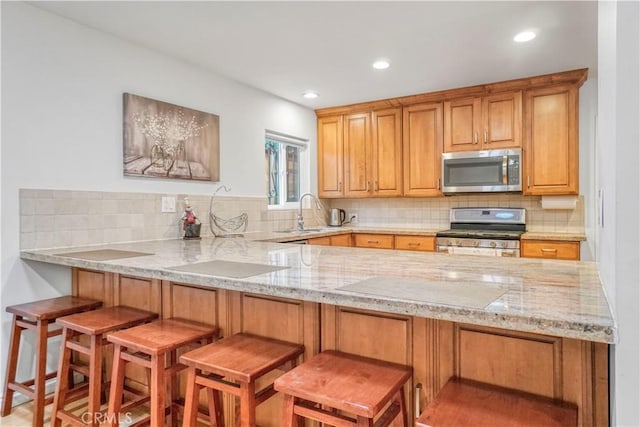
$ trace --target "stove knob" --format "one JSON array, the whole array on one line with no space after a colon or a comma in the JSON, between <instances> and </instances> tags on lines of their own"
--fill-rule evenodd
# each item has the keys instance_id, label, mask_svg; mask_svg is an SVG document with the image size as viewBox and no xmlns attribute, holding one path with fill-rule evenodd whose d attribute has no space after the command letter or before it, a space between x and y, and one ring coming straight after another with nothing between
<instances>
[{"instance_id":1,"label":"stove knob","mask_svg":"<svg viewBox=\"0 0 640 427\"><path fill-rule=\"evenodd\" d=\"M455 239L451 239L450 244L451 246L455 246L460 244L455 240Z\"/></svg>"},{"instance_id":2,"label":"stove knob","mask_svg":"<svg viewBox=\"0 0 640 427\"><path fill-rule=\"evenodd\" d=\"M504 241L506 242L502 242L502 246L503 248L507 248L508 246L508 242Z\"/></svg>"},{"instance_id":3,"label":"stove knob","mask_svg":"<svg viewBox=\"0 0 640 427\"><path fill-rule=\"evenodd\" d=\"M491 241L490 243L490 247L493 248L495 248L497 244L495 243L497 242Z\"/></svg>"}]
</instances>

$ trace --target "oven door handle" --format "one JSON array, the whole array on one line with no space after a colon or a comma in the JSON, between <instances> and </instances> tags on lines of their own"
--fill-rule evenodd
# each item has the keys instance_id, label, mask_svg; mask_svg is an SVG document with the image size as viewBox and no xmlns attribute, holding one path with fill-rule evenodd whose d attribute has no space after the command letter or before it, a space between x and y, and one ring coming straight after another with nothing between
<instances>
[{"instance_id":1,"label":"oven door handle","mask_svg":"<svg viewBox=\"0 0 640 427\"><path fill-rule=\"evenodd\" d=\"M508 183L508 156L504 154L502 161L502 183L505 185L509 184Z\"/></svg>"}]
</instances>

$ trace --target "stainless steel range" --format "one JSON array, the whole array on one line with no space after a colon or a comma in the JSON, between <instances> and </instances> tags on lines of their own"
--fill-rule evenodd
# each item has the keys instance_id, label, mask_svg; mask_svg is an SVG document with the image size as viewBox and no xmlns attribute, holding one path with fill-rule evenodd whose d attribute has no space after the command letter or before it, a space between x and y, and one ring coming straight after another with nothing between
<instances>
[{"instance_id":1,"label":"stainless steel range","mask_svg":"<svg viewBox=\"0 0 640 427\"><path fill-rule=\"evenodd\" d=\"M520 257L520 235L526 231L525 214L525 209L521 208L451 208L450 213L450 230L443 231L436 233L436 250L441 253L482 255L487 256Z\"/></svg>"}]
</instances>

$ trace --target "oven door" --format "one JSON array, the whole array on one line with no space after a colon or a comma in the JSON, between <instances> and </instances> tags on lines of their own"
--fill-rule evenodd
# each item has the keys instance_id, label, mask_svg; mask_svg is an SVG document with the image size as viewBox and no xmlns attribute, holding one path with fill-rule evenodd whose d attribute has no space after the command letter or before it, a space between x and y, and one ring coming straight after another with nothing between
<instances>
[{"instance_id":1,"label":"oven door","mask_svg":"<svg viewBox=\"0 0 640 427\"><path fill-rule=\"evenodd\" d=\"M443 193L502 192L522 191L521 178L521 169L520 165L521 149L509 149L507 150L491 150L470 152L442 153L442 161Z\"/></svg>"},{"instance_id":2,"label":"oven door","mask_svg":"<svg viewBox=\"0 0 640 427\"><path fill-rule=\"evenodd\" d=\"M481 256L504 257L520 257L520 249L507 249L489 248L475 247L453 246L437 246L437 252L442 253L446 253L456 255L477 255Z\"/></svg>"}]
</instances>

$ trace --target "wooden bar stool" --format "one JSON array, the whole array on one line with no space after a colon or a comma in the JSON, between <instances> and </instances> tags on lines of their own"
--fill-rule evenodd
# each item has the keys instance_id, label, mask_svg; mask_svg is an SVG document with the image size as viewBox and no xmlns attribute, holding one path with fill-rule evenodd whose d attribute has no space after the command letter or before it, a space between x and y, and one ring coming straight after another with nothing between
<instances>
[{"instance_id":1,"label":"wooden bar stool","mask_svg":"<svg viewBox=\"0 0 640 427\"><path fill-rule=\"evenodd\" d=\"M183 427L196 427L199 393L204 386L209 394L209 417L212 426L223 427L224 423L220 402L220 392L226 392L240 397L240 426L245 427L254 427L256 422L255 417L255 408L276 393L272 383L256 393L256 380L279 367L288 370L295 366L296 360L304 351L304 346L267 338L245 334L236 334L184 354L180 358L180 362L189 366L188 373Z\"/></svg>"},{"instance_id":2,"label":"wooden bar stool","mask_svg":"<svg viewBox=\"0 0 640 427\"><path fill-rule=\"evenodd\" d=\"M416 421L416 427L476 427L489 426L512 427L561 427L577 425L577 406L558 402L549 399L490 385L452 377Z\"/></svg>"},{"instance_id":3,"label":"wooden bar stool","mask_svg":"<svg viewBox=\"0 0 640 427\"><path fill-rule=\"evenodd\" d=\"M165 319L112 333L107 336L108 341L114 344L114 354L112 376L107 417L109 424L114 427L119 425L119 415L121 411L127 411L150 400L150 413L148 418L152 427L159 427L165 425L166 409L166 388L167 382L166 375L169 375L170 395L172 398L175 388L173 383L176 374L187 366L175 363L177 349L198 343L208 343L217 337L218 331L217 327L180 319ZM149 396L136 399L123 406L125 370L126 363L133 363L149 369L150 373ZM169 412L172 412L173 402L170 402ZM169 363L166 362L166 356L169 356ZM142 422L138 421L136 426Z\"/></svg>"},{"instance_id":4,"label":"wooden bar stool","mask_svg":"<svg viewBox=\"0 0 640 427\"><path fill-rule=\"evenodd\" d=\"M275 389L283 393L285 398L282 425L288 427L297 426L301 417L341 427L354 426L374 426L373 420L391 403L376 421L375 427L389 426L399 416L403 426L407 427L407 416L404 392L404 384L411 378L412 372L410 367L334 351L324 351L275 380ZM343 411L351 415L344 415L336 411Z\"/></svg>"},{"instance_id":5,"label":"wooden bar stool","mask_svg":"<svg viewBox=\"0 0 640 427\"><path fill-rule=\"evenodd\" d=\"M61 426L63 421L70 424L82 426L87 425L98 426L104 417L100 413L100 399L102 388L102 361L103 345L108 343L105 337L106 333L142 324L154 320L158 314L122 306L115 306L58 318L56 323L63 326L60 362L58 372L57 387L51 419L51 425L57 427ZM65 405L87 396L88 391L87 411L79 417L64 409ZM82 373L88 379L88 383L76 388L69 389L68 378L71 371ZM89 356L88 365L74 364L72 360L72 351ZM88 336L90 340L89 346L82 344L77 337Z\"/></svg>"},{"instance_id":6,"label":"wooden bar stool","mask_svg":"<svg viewBox=\"0 0 640 427\"><path fill-rule=\"evenodd\" d=\"M48 338L60 335L63 330L59 329L49 330L49 324L54 322L59 317L94 309L101 306L102 302L89 299L70 296L65 296L6 307L6 311L13 314L12 327L4 389L4 400L2 408L2 416L10 415L12 406L14 392L17 391L33 399L33 426L43 426L44 407L53 401L53 396L45 396L45 381L56 376L56 372L46 373L46 362ZM15 379L19 353L21 335L23 330L34 330L36 336L35 365L35 378L24 382L16 382Z\"/></svg>"}]
</instances>

